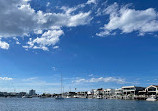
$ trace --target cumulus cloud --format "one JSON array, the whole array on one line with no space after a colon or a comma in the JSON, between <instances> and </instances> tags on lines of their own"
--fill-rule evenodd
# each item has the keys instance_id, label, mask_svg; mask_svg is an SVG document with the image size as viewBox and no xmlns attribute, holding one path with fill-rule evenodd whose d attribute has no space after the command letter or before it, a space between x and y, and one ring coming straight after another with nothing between
<instances>
[{"instance_id":1,"label":"cumulus cloud","mask_svg":"<svg viewBox=\"0 0 158 111\"><path fill-rule=\"evenodd\" d=\"M1 9L0 13L1 15L0 20L2 24L1 23L0 30L1 30L0 35L2 37L20 36L31 31L38 29L48 29L53 26L72 26L83 25L87 23L87 21L90 21L90 16L89 18L90 12L82 12L72 15L74 14L60 13L45 13L39 10L40 11L34 12L36 11L32 8L31 8L30 4L24 1L20 0L14 1L16 0L6 0L4 1L0 1L0 5ZM10 4L9 6L7 5Z\"/></svg>"},{"instance_id":2,"label":"cumulus cloud","mask_svg":"<svg viewBox=\"0 0 158 111\"><path fill-rule=\"evenodd\" d=\"M5 77L0 77L0 80L7 80L5 81L13 80L13 78Z\"/></svg>"},{"instance_id":3,"label":"cumulus cloud","mask_svg":"<svg viewBox=\"0 0 158 111\"><path fill-rule=\"evenodd\" d=\"M22 36L26 36L30 33L34 32L36 34L43 34L42 37L40 37L36 38L33 42L33 44L36 43L40 45L41 46L34 46L31 48L38 49L42 49L47 50L49 45L54 45L58 40L56 40L53 42L52 37L55 34L51 35L47 33L51 32L50 33L52 32L56 33L50 29L54 26L61 27L76 27L76 26L88 24L92 19L90 15L91 14L90 10L89 12L81 12L83 11L73 14L75 13L71 13L75 11L70 8L69 11L58 13L53 12L47 13L44 12L40 10L36 11L31 7L28 1L30 0L1 0L0 3L0 19L1 23L0 28L0 37L3 38ZM46 32L48 35L49 36L46 36ZM43 42L46 41L46 43ZM51 37L51 41L50 39Z\"/></svg>"},{"instance_id":4,"label":"cumulus cloud","mask_svg":"<svg viewBox=\"0 0 158 111\"><path fill-rule=\"evenodd\" d=\"M30 42L29 40L26 47L25 45L24 48L27 48L40 49L48 51L47 45L48 46L53 45L51 46L55 45L60 39L58 38L65 33L63 31L59 29L54 29L56 30L48 30L47 32L43 33L41 37L37 37L37 38L33 40L30 38Z\"/></svg>"},{"instance_id":5,"label":"cumulus cloud","mask_svg":"<svg viewBox=\"0 0 158 111\"><path fill-rule=\"evenodd\" d=\"M32 9L31 9L30 5L28 5L26 1L16 0L4 0L6 1L1 0L0 3L0 19L1 23L0 28L0 37L9 37L23 35L32 29L36 26L35 17L33 16L35 13L36 12Z\"/></svg>"},{"instance_id":6,"label":"cumulus cloud","mask_svg":"<svg viewBox=\"0 0 158 111\"><path fill-rule=\"evenodd\" d=\"M107 77L106 78L101 77L99 78L84 79L80 79L73 81L77 83L86 82L92 83L101 82L107 82L105 83L112 82L119 83L120 84L125 83L125 80L121 78Z\"/></svg>"},{"instance_id":7,"label":"cumulus cloud","mask_svg":"<svg viewBox=\"0 0 158 111\"><path fill-rule=\"evenodd\" d=\"M0 40L0 48L4 49L8 49L9 48L9 44L6 42L4 42Z\"/></svg>"},{"instance_id":8,"label":"cumulus cloud","mask_svg":"<svg viewBox=\"0 0 158 111\"><path fill-rule=\"evenodd\" d=\"M37 34L42 34L43 32L44 31L40 29L38 30L34 30L34 33Z\"/></svg>"},{"instance_id":9,"label":"cumulus cloud","mask_svg":"<svg viewBox=\"0 0 158 111\"><path fill-rule=\"evenodd\" d=\"M158 15L156 11L152 8L149 8L145 10L140 10L130 9L127 5L120 8L118 4L117 3L113 3L115 4L109 6L104 10L104 14L110 15L109 16L109 22L107 24L106 23L102 29L103 31L99 33L96 34L99 36L104 36L113 34L113 31L117 30L117 29L121 31L123 33L130 33L136 31L140 33L138 34L143 34L151 32L155 32L158 31L158 21L157 19Z\"/></svg>"}]
</instances>

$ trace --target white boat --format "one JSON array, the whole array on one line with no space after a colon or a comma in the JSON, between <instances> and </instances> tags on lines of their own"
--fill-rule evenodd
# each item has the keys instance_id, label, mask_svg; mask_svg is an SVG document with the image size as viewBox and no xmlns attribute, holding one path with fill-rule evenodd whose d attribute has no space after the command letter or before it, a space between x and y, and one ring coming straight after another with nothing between
<instances>
[{"instance_id":1,"label":"white boat","mask_svg":"<svg viewBox=\"0 0 158 111\"><path fill-rule=\"evenodd\" d=\"M32 98L32 96L22 96L22 98Z\"/></svg>"},{"instance_id":2,"label":"white boat","mask_svg":"<svg viewBox=\"0 0 158 111\"><path fill-rule=\"evenodd\" d=\"M55 99L59 100L64 99L62 96L56 96Z\"/></svg>"},{"instance_id":3,"label":"white boat","mask_svg":"<svg viewBox=\"0 0 158 111\"><path fill-rule=\"evenodd\" d=\"M68 96L66 96L66 98L71 98Z\"/></svg>"},{"instance_id":4,"label":"white boat","mask_svg":"<svg viewBox=\"0 0 158 111\"><path fill-rule=\"evenodd\" d=\"M103 99L103 97L99 96L95 97L98 99Z\"/></svg>"},{"instance_id":5,"label":"white boat","mask_svg":"<svg viewBox=\"0 0 158 111\"><path fill-rule=\"evenodd\" d=\"M157 101L156 96L152 95L151 95L151 97L149 97L145 100L148 101Z\"/></svg>"}]
</instances>

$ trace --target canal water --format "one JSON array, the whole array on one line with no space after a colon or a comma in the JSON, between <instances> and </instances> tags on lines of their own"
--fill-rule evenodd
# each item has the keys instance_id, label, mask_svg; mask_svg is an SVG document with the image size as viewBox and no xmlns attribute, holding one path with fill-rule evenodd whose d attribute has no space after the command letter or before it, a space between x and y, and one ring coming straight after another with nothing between
<instances>
[{"instance_id":1,"label":"canal water","mask_svg":"<svg viewBox=\"0 0 158 111\"><path fill-rule=\"evenodd\" d=\"M141 101L129 100L117 100L99 99L71 99L58 100L51 98L44 99L36 98L0 98L0 111L158 111L158 102Z\"/></svg>"}]
</instances>

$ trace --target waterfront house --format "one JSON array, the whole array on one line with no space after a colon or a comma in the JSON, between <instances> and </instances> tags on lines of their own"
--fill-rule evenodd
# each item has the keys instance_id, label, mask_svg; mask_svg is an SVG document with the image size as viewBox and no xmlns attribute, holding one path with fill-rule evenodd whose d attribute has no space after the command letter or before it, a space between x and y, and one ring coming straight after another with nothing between
<instances>
[{"instance_id":1,"label":"waterfront house","mask_svg":"<svg viewBox=\"0 0 158 111\"><path fill-rule=\"evenodd\" d=\"M98 90L97 88L97 95L103 95L104 93L104 89L103 88L99 88Z\"/></svg>"},{"instance_id":2,"label":"waterfront house","mask_svg":"<svg viewBox=\"0 0 158 111\"><path fill-rule=\"evenodd\" d=\"M113 89L105 89L104 91L104 95L111 96L115 94L115 90Z\"/></svg>"},{"instance_id":3,"label":"waterfront house","mask_svg":"<svg viewBox=\"0 0 158 111\"><path fill-rule=\"evenodd\" d=\"M96 89L92 89L91 92L92 95L97 95L97 90Z\"/></svg>"},{"instance_id":4,"label":"waterfront house","mask_svg":"<svg viewBox=\"0 0 158 111\"><path fill-rule=\"evenodd\" d=\"M83 91L85 92L77 92L77 96L75 97L82 98L87 98L87 91Z\"/></svg>"},{"instance_id":5,"label":"waterfront house","mask_svg":"<svg viewBox=\"0 0 158 111\"><path fill-rule=\"evenodd\" d=\"M119 95L118 96L123 94L123 89L121 88L117 88L119 89L115 89L115 95Z\"/></svg>"},{"instance_id":6,"label":"waterfront house","mask_svg":"<svg viewBox=\"0 0 158 111\"><path fill-rule=\"evenodd\" d=\"M123 97L121 98L126 99L134 99L136 95L140 94L139 93L139 91L143 91L145 88L144 87L130 86L124 86L123 88L122 86L123 93Z\"/></svg>"},{"instance_id":7,"label":"waterfront house","mask_svg":"<svg viewBox=\"0 0 158 111\"><path fill-rule=\"evenodd\" d=\"M157 95L158 93L158 86L156 85L151 85L149 86L145 89L147 93L147 95Z\"/></svg>"},{"instance_id":8,"label":"waterfront house","mask_svg":"<svg viewBox=\"0 0 158 111\"><path fill-rule=\"evenodd\" d=\"M68 92L68 95L66 96L72 97L70 98L75 97L76 97L77 93L75 92Z\"/></svg>"},{"instance_id":9,"label":"waterfront house","mask_svg":"<svg viewBox=\"0 0 158 111\"><path fill-rule=\"evenodd\" d=\"M157 95L158 93L158 86L156 85L151 85L147 87L146 86L145 90L141 91L139 91L139 95Z\"/></svg>"},{"instance_id":10,"label":"waterfront house","mask_svg":"<svg viewBox=\"0 0 158 111\"><path fill-rule=\"evenodd\" d=\"M96 98L97 96L97 90L96 89L92 89L91 92L92 98Z\"/></svg>"},{"instance_id":11,"label":"waterfront house","mask_svg":"<svg viewBox=\"0 0 158 111\"><path fill-rule=\"evenodd\" d=\"M115 94L115 90L113 89L105 89L104 92L103 98L113 98Z\"/></svg>"},{"instance_id":12,"label":"waterfront house","mask_svg":"<svg viewBox=\"0 0 158 111\"><path fill-rule=\"evenodd\" d=\"M123 94L123 92L122 88L117 88L119 89L115 89L115 96L117 99L121 99Z\"/></svg>"},{"instance_id":13,"label":"waterfront house","mask_svg":"<svg viewBox=\"0 0 158 111\"><path fill-rule=\"evenodd\" d=\"M97 88L96 96L94 97L99 98L103 98L104 93L104 89L103 88L99 88L98 90Z\"/></svg>"},{"instance_id":14,"label":"waterfront house","mask_svg":"<svg viewBox=\"0 0 158 111\"><path fill-rule=\"evenodd\" d=\"M123 95L136 95L140 92L138 91L142 91L146 88L143 87L131 86L130 86L124 86L123 88L122 86Z\"/></svg>"}]
</instances>

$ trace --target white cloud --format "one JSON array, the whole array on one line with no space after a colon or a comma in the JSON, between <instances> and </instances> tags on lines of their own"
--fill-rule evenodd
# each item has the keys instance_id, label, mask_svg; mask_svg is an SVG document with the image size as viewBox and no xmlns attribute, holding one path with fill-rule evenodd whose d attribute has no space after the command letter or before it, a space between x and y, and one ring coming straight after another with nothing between
<instances>
[{"instance_id":1,"label":"white cloud","mask_svg":"<svg viewBox=\"0 0 158 111\"><path fill-rule=\"evenodd\" d=\"M1 29L0 36L2 38L15 37L19 36L23 37L28 35L33 32L36 34L43 34L44 31L50 32L52 27L76 27L76 26L88 24L92 19L90 15L91 14L90 10L89 12L83 12L81 11L77 13L72 13L77 10L73 8L67 8L69 9L65 12L56 13L54 12L47 13L40 11L42 10L36 11L30 6L29 1L31 0L1 0L0 3L0 22L1 20L0 31ZM56 37L56 40L52 40L54 37L52 39L52 36L46 36L42 35L42 37L37 37L39 38L34 39L34 43L36 43L40 45L41 46L36 46L30 47L34 49L39 49L48 50L48 48L47 46L57 43L58 39L57 38L59 37ZM46 46L44 45L42 44L46 44Z\"/></svg>"},{"instance_id":2,"label":"white cloud","mask_svg":"<svg viewBox=\"0 0 158 111\"><path fill-rule=\"evenodd\" d=\"M32 1L30 0L22 0L26 2Z\"/></svg>"},{"instance_id":3,"label":"white cloud","mask_svg":"<svg viewBox=\"0 0 158 111\"><path fill-rule=\"evenodd\" d=\"M8 81L13 80L13 78L5 77L0 77L0 80L4 80Z\"/></svg>"},{"instance_id":4,"label":"white cloud","mask_svg":"<svg viewBox=\"0 0 158 111\"><path fill-rule=\"evenodd\" d=\"M58 49L60 47L58 46L54 46L53 49Z\"/></svg>"},{"instance_id":5,"label":"white cloud","mask_svg":"<svg viewBox=\"0 0 158 111\"><path fill-rule=\"evenodd\" d=\"M18 41L20 40L16 37L13 37L13 38L16 42L16 44L22 44Z\"/></svg>"},{"instance_id":6,"label":"white cloud","mask_svg":"<svg viewBox=\"0 0 158 111\"><path fill-rule=\"evenodd\" d=\"M38 30L34 30L34 33L37 34L42 34L43 32L44 31L40 29Z\"/></svg>"},{"instance_id":7,"label":"white cloud","mask_svg":"<svg viewBox=\"0 0 158 111\"><path fill-rule=\"evenodd\" d=\"M71 27L80 25L84 25L88 23L93 19L89 17L89 16L91 12L83 13L82 12L80 13L73 16L72 15L68 22L67 26Z\"/></svg>"},{"instance_id":8,"label":"white cloud","mask_svg":"<svg viewBox=\"0 0 158 111\"><path fill-rule=\"evenodd\" d=\"M96 4L97 2L97 0L88 0L87 3L88 4Z\"/></svg>"},{"instance_id":9,"label":"white cloud","mask_svg":"<svg viewBox=\"0 0 158 111\"><path fill-rule=\"evenodd\" d=\"M50 4L50 2L47 2L46 6L48 7Z\"/></svg>"},{"instance_id":10,"label":"white cloud","mask_svg":"<svg viewBox=\"0 0 158 111\"><path fill-rule=\"evenodd\" d=\"M125 80L121 78L107 77L106 78L101 77L99 78L84 79L80 79L73 81L77 83L86 82L92 83L101 82L107 82L105 83L112 82L119 83L120 84L125 83Z\"/></svg>"},{"instance_id":11,"label":"white cloud","mask_svg":"<svg viewBox=\"0 0 158 111\"><path fill-rule=\"evenodd\" d=\"M24 79L21 81L33 81L39 78L37 77L32 77L30 78Z\"/></svg>"},{"instance_id":12,"label":"white cloud","mask_svg":"<svg viewBox=\"0 0 158 111\"><path fill-rule=\"evenodd\" d=\"M56 71L56 67L52 67L53 71Z\"/></svg>"},{"instance_id":13,"label":"white cloud","mask_svg":"<svg viewBox=\"0 0 158 111\"><path fill-rule=\"evenodd\" d=\"M110 35L112 34L108 31L106 30L99 33L96 33L96 35L102 37L106 35Z\"/></svg>"},{"instance_id":14,"label":"white cloud","mask_svg":"<svg viewBox=\"0 0 158 111\"><path fill-rule=\"evenodd\" d=\"M41 78L36 77L32 77L30 78L22 79L19 81L17 82L21 83L18 85L22 85L24 87L28 86L26 87L30 86L28 87L33 86L37 86L35 87L41 86L39 87L46 86L53 86L60 85L60 83L53 83L47 82L44 80L39 79Z\"/></svg>"},{"instance_id":15,"label":"white cloud","mask_svg":"<svg viewBox=\"0 0 158 111\"><path fill-rule=\"evenodd\" d=\"M9 44L6 42L0 40L0 48L5 49L9 49Z\"/></svg>"},{"instance_id":16,"label":"white cloud","mask_svg":"<svg viewBox=\"0 0 158 111\"><path fill-rule=\"evenodd\" d=\"M110 16L109 21L108 23L104 25L103 29L104 30L96 35L100 36L104 36L112 34L113 32L114 31L118 29L122 31L122 33L130 33L136 31L138 31L140 35L151 32L155 32L158 31L158 22L157 17L158 17L157 13L153 8L149 8L145 10L140 10L130 9L127 5L120 8L119 9L119 5L117 3L113 3L115 4L109 6L104 10L104 14L106 14Z\"/></svg>"},{"instance_id":17,"label":"white cloud","mask_svg":"<svg viewBox=\"0 0 158 111\"><path fill-rule=\"evenodd\" d=\"M0 37L10 37L14 36L23 35L32 29L36 26L36 21L34 16L35 12L27 3L21 0L4 0L6 1L1 0L0 3L0 19L1 23L0 28L1 32L0 33Z\"/></svg>"},{"instance_id":18,"label":"white cloud","mask_svg":"<svg viewBox=\"0 0 158 111\"><path fill-rule=\"evenodd\" d=\"M87 75L91 77L95 75L93 74L89 74L91 75Z\"/></svg>"},{"instance_id":19,"label":"white cloud","mask_svg":"<svg viewBox=\"0 0 158 111\"><path fill-rule=\"evenodd\" d=\"M66 14L71 14L72 12L77 10L78 8L79 7L74 7L70 8L70 7L63 6L59 9L63 10Z\"/></svg>"},{"instance_id":20,"label":"white cloud","mask_svg":"<svg viewBox=\"0 0 158 111\"><path fill-rule=\"evenodd\" d=\"M48 47L47 46L53 45L51 46L55 45L60 39L58 38L65 33L63 31L59 29L54 29L56 30L48 30L48 31L43 33L41 37L37 37L37 38L33 40L31 38L30 41L26 44L28 44L28 46L24 46L24 48L27 48L40 49L47 51L48 51Z\"/></svg>"}]
</instances>

